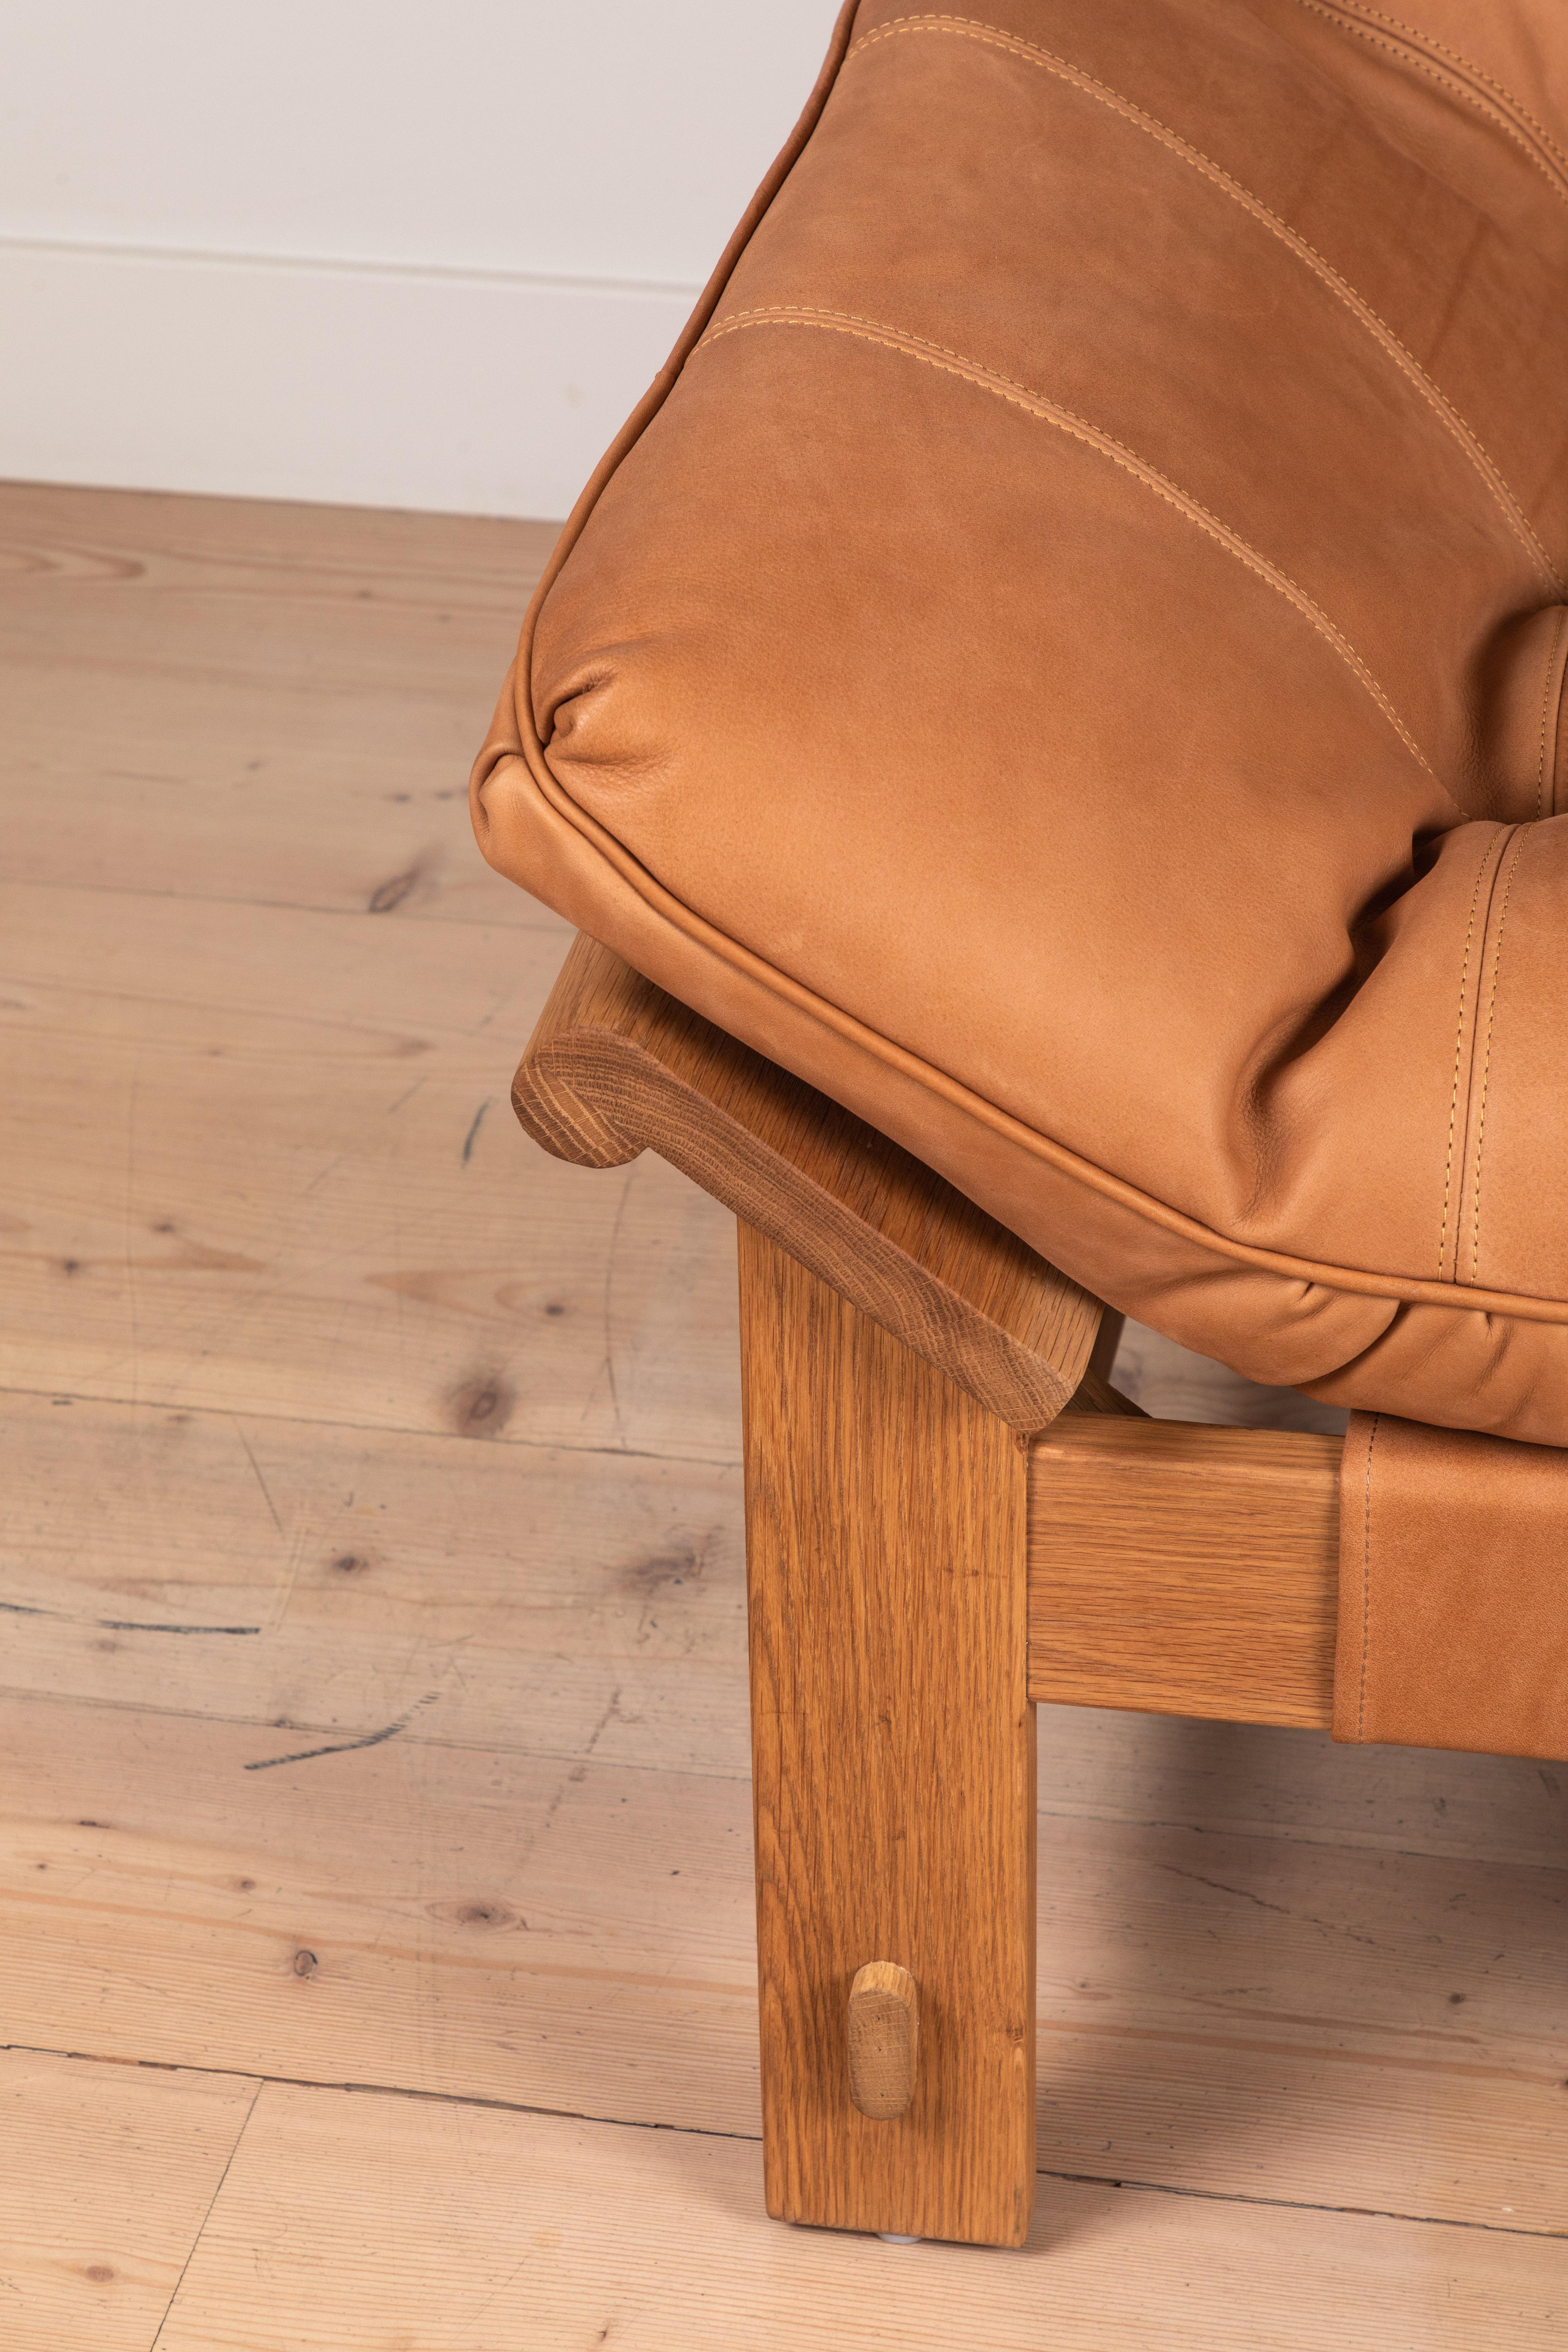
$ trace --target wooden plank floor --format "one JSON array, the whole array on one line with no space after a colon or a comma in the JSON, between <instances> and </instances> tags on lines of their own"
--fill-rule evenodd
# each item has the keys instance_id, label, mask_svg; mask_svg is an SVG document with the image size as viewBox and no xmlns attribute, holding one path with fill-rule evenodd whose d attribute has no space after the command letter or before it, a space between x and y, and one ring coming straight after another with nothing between
<instances>
[{"instance_id":1,"label":"wooden plank floor","mask_svg":"<svg viewBox=\"0 0 1568 2352\"><path fill-rule=\"evenodd\" d=\"M1024 2255L889 2247L767 2223L760 2196L732 1233L716 1208L657 1161L595 1176L549 1162L511 1126L507 1083L567 935L478 863L461 788L549 531L531 526L17 488L0 493L5 873L0 887L0 2341L23 2352L310 2352L636 2345L1546 2347L1568 2310L1568 1774L1519 1761L1334 1748L1315 1735L1041 1710L1039 2211ZM1158 1410L1277 1412L1133 1333L1121 1371Z\"/></svg>"}]
</instances>

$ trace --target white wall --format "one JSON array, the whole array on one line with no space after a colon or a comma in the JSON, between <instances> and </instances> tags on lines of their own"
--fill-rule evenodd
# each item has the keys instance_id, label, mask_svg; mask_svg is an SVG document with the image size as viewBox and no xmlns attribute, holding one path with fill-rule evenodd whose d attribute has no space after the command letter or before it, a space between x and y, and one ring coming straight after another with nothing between
<instances>
[{"instance_id":1,"label":"white wall","mask_svg":"<svg viewBox=\"0 0 1568 2352\"><path fill-rule=\"evenodd\" d=\"M0 16L0 475L542 516L561 515L674 341L697 291L812 87L837 12L837 0L19 0Z\"/></svg>"}]
</instances>

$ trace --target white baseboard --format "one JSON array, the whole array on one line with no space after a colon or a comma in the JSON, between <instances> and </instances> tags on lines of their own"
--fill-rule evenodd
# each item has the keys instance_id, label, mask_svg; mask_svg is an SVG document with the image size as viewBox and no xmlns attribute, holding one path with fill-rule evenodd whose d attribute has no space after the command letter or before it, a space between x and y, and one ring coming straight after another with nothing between
<instances>
[{"instance_id":1,"label":"white baseboard","mask_svg":"<svg viewBox=\"0 0 1568 2352\"><path fill-rule=\"evenodd\" d=\"M567 283L515 277L0 241L0 310L9 357L0 373L0 474L17 478L541 518L562 517L673 344L695 299L695 289Z\"/></svg>"}]
</instances>

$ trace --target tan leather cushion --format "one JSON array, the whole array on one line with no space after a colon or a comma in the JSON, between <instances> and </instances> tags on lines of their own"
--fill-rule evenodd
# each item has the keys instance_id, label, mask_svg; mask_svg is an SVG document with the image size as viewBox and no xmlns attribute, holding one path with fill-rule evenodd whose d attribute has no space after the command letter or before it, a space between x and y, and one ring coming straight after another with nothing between
<instances>
[{"instance_id":1,"label":"tan leather cushion","mask_svg":"<svg viewBox=\"0 0 1568 2352\"><path fill-rule=\"evenodd\" d=\"M1560 724L1568 623L1568 11L1558 0L1414 0L1415 20L1319 0L1001 0L984 17L850 8L804 123L731 248L679 351L594 481L536 602L474 784L476 825L489 857L671 991L889 1130L1114 1305L1256 1378L1419 1419L1568 1444L1568 741Z\"/></svg>"}]
</instances>

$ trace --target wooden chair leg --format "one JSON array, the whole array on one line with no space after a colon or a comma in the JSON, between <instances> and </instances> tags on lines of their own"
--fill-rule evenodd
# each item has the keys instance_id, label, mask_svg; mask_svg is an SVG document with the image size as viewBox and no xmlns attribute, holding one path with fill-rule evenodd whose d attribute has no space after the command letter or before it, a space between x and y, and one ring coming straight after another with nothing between
<instances>
[{"instance_id":1,"label":"wooden chair leg","mask_svg":"<svg viewBox=\"0 0 1568 2352\"><path fill-rule=\"evenodd\" d=\"M1026 1453L1018 1436L983 1405L752 1227L740 1226L740 1246L765 2172L768 2210L788 2220L865 2231L1016 2246L1027 2232L1035 2178L1035 1720L1026 1684ZM857 2084L868 2113L850 2095L850 1989L867 1963L886 1963L858 1991ZM898 2114L900 2071L912 2064L912 2094Z\"/></svg>"},{"instance_id":2,"label":"wooden chair leg","mask_svg":"<svg viewBox=\"0 0 1568 2352\"><path fill-rule=\"evenodd\" d=\"M560 1158L604 1169L654 1148L743 1219L741 1239L766 2179L770 2210L787 2219L900 2234L1016 2244L1027 2230L1034 2168L1034 1699L1302 1726L1330 1721L1337 1605L1340 1445L1328 1436L1151 1423L1109 1383L1121 1321L910 1155L581 938L574 945L518 1071L513 1100L525 1129Z\"/></svg>"}]
</instances>

